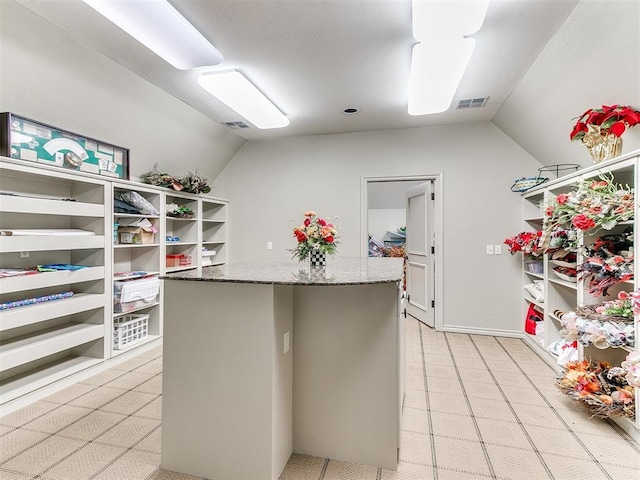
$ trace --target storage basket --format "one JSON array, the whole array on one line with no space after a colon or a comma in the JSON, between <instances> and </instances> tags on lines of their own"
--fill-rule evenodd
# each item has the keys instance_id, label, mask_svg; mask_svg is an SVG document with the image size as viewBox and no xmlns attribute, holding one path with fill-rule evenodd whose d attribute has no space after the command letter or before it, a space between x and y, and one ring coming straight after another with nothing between
<instances>
[{"instance_id":1,"label":"storage basket","mask_svg":"<svg viewBox=\"0 0 640 480\"><path fill-rule=\"evenodd\" d=\"M148 336L148 327L149 315L125 315L114 319L113 346L115 350L123 350L147 338Z\"/></svg>"},{"instance_id":2,"label":"storage basket","mask_svg":"<svg viewBox=\"0 0 640 480\"><path fill-rule=\"evenodd\" d=\"M525 260L524 262L524 266L527 272L531 273L542 274L543 272L543 263L542 261L534 260Z\"/></svg>"}]
</instances>

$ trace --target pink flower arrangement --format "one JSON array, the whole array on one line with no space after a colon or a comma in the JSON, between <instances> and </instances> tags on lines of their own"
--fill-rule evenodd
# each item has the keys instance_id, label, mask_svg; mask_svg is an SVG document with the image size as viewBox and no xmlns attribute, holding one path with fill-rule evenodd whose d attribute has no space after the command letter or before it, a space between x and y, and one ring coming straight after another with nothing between
<instances>
[{"instance_id":1,"label":"pink flower arrangement","mask_svg":"<svg viewBox=\"0 0 640 480\"><path fill-rule=\"evenodd\" d=\"M309 255L311 251L318 251L323 253L332 255L336 252L337 238L337 230L335 226L326 219L317 216L316 212L312 211L308 211L303 214L305 218L302 225L294 227L293 234L297 241L297 246L292 250L294 259L296 257L301 261L305 260Z\"/></svg>"}]
</instances>

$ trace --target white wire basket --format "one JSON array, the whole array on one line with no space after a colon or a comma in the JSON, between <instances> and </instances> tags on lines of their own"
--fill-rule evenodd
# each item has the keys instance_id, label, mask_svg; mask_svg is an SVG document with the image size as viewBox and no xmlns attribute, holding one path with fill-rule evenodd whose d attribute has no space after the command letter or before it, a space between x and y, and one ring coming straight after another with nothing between
<instances>
[{"instance_id":1,"label":"white wire basket","mask_svg":"<svg viewBox=\"0 0 640 480\"><path fill-rule=\"evenodd\" d=\"M122 350L130 347L140 342L148 337L148 329L149 315L125 315L114 319L113 349L118 350Z\"/></svg>"}]
</instances>

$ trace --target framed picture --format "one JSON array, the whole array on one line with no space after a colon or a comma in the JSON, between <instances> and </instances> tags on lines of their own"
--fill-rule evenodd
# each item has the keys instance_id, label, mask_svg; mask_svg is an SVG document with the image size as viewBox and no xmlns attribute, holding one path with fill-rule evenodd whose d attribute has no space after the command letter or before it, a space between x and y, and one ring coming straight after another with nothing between
<instances>
[{"instance_id":1,"label":"framed picture","mask_svg":"<svg viewBox=\"0 0 640 480\"><path fill-rule=\"evenodd\" d=\"M129 149L113 145L91 138L86 137L7 112L2 112L0 116L0 154L12 158L47 165L119 179L129 180Z\"/></svg>"}]
</instances>

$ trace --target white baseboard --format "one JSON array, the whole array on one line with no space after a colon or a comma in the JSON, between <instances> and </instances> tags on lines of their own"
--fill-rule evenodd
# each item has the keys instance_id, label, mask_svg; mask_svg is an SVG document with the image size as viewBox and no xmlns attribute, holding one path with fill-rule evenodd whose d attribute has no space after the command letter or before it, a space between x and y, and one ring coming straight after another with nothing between
<instances>
[{"instance_id":1,"label":"white baseboard","mask_svg":"<svg viewBox=\"0 0 640 480\"><path fill-rule=\"evenodd\" d=\"M517 338L523 338L523 332L521 331L503 330L489 329L468 327L464 327L448 325L443 325L441 331L455 333L471 334L478 335L499 336Z\"/></svg>"}]
</instances>

